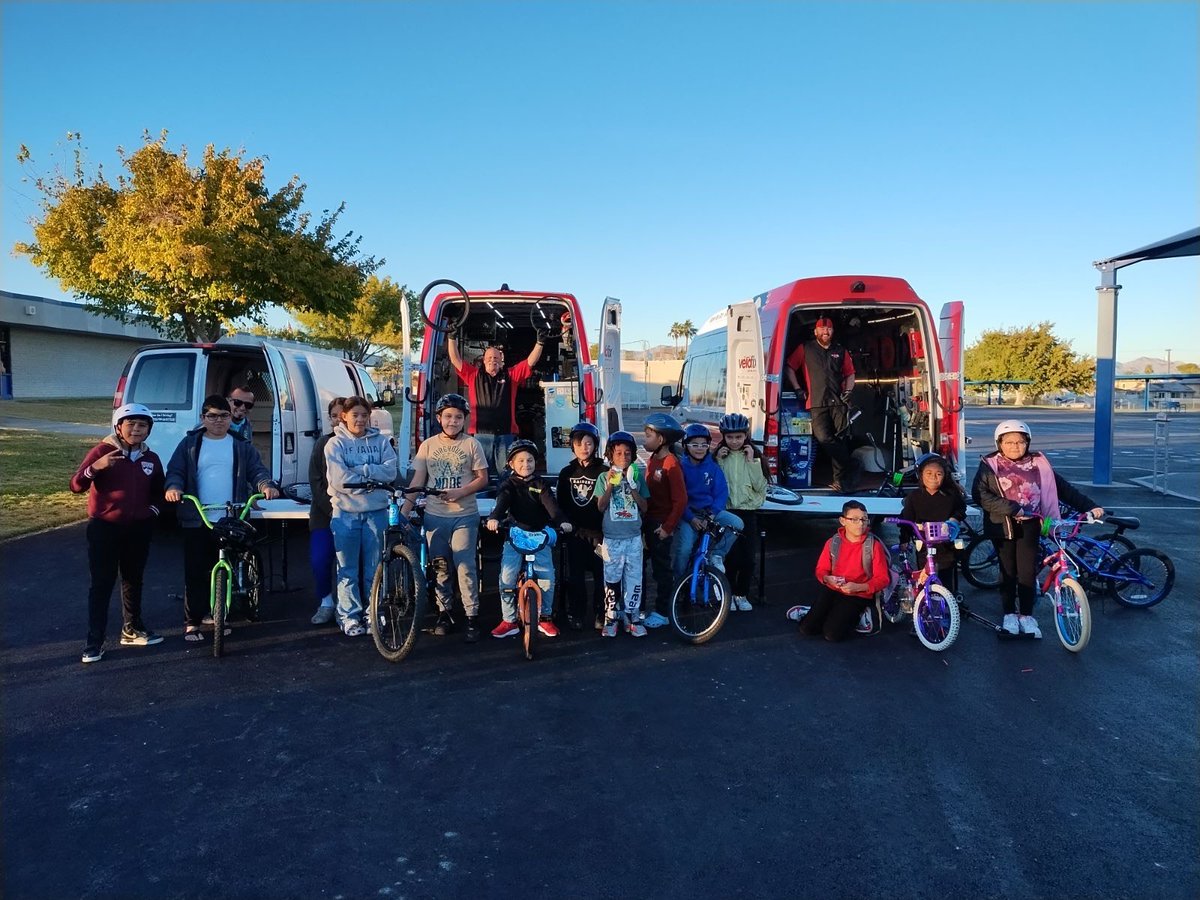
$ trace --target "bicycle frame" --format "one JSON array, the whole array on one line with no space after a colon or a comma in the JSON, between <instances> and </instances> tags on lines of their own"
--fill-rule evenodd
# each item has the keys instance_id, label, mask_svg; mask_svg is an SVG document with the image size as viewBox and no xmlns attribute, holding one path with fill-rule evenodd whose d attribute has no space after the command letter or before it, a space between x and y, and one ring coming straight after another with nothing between
<instances>
[{"instance_id":1,"label":"bicycle frame","mask_svg":"<svg viewBox=\"0 0 1200 900\"><path fill-rule=\"evenodd\" d=\"M691 585L689 597L690 602L696 603L698 591L703 604L708 605L708 591L704 581L708 576L704 568L712 542L722 537L729 528L718 523L714 517L704 517L704 525L698 540L694 546L689 568L691 573Z\"/></svg>"},{"instance_id":2,"label":"bicycle frame","mask_svg":"<svg viewBox=\"0 0 1200 900\"><path fill-rule=\"evenodd\" d=\"M946 649L956 640L960 623L961 600L941 582L937 569L937 546L952 542L956 547L961 545L959 538L959 526L953 522L934 522L918 523L897 517L887 517L885 523L909 527L915 536L914 545L916 549L926 548L926 557L923 569L915 570L910 567L907 554L901 554L901 577L908 579L913 591L912 614L917 635L923 645L936 652ZM940 622L943 605L948 619L943 633L925 634L925 628ZM923 610L929 610L934 614L928 623ZM923 573L924 579L921 585L916 584Z\"/></svg>"}]
</instances>

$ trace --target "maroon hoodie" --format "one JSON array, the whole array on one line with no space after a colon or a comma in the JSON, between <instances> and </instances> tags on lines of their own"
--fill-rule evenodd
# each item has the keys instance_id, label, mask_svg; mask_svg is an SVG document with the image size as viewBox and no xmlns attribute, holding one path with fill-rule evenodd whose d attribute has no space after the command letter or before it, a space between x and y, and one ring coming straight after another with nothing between
<instances>
[{"instance_id":1,"label":"maroon hoodie","mask_svg":"<svg viewBox=\"0 0 1200 900\"><path fill-rule=\"evenodd\" d=\"M165 474L160 458L144 444L136 460L130 458L131 449L115 435L110 435L88 452L69 484L75 494L90 491L88 501L88 517L115 523L129 523L157 517L163 500ZM91 469L92 462L118 449L123 450L127 455L107 468L97 472Z\"/></svg>"}]
</instances>

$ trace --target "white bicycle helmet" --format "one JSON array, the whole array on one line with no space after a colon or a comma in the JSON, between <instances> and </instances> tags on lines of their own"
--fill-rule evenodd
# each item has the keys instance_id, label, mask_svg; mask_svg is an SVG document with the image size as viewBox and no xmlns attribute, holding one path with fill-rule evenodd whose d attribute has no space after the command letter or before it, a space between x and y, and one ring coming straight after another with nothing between
<instances>
[{"instance_id":1,"label":"white bicycle helmet","mask_svg":"<svg viewBox=\"0 0 1200 900\"><path fill-rule=\"evenodd\" d=\"M152 431L153 425L153 416L149 408L144 405L136 403L128 403L119 407L113 411L112 420L112 425L115 430L121 421L127 418L138 418L145 419L149 424Z\"/></svg>"},{"instance_id":2,"label":"white bicycle helmet","mask_svg":"<svg viewBox=\"0 0 1200 900\"><path fill-rule=\"evenodd\" d=\"M994 433L994 441L998 449L1003 435L1011 433L1018 433L1023 434L1031 443L1031 432L1029 426L1024 422L1019 420L1012 419L1001 421L996 427Z\"/></svg>"}]
</instances>

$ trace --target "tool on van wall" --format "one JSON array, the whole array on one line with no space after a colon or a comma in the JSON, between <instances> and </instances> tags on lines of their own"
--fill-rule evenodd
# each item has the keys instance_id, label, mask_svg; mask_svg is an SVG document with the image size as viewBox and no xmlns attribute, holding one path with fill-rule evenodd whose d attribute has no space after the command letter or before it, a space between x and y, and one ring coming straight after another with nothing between
<instances>
[{"instance_id":1,"label":"tool on van wall","mask_svg":"<svg viewBox=\"0 0 1200 900\"><path fill-rule=\"evenodd\" d=\"M471 300L464 288L457 282L446 279L431 281L421 292L419 304L422 319L428 328L440 333L457 333L466 322L470 312ZM426 310L426 300L432 289L441 285L445 285L454 289L462 297L463 307L460 315L448 321L436 322L431 319ZM439 314L439 319L444 319L443 315Z\"/></svg>"}]
</instances>

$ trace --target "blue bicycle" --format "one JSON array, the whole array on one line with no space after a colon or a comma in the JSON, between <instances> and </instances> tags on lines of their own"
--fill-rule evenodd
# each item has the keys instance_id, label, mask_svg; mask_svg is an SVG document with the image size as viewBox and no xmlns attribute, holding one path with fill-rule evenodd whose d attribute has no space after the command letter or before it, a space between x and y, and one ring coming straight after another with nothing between
<instances>
[{"instance_id":1,"label":"blue bicycle","mask_svg":"<svg viewBox=\"0 0 1200 900\"><path fill-rule=\"evenodd\" d=\"M708 554L711 546L727 534L738 530L721 524L712 515L702 514L698 537L691 556L687 572L674 591L670 608L671 624L680 637L692 644L701 644L711 639L722 627L728 615L731 601L731 588L725 575L708 561Z\"/></svg>"}]
</instances>

